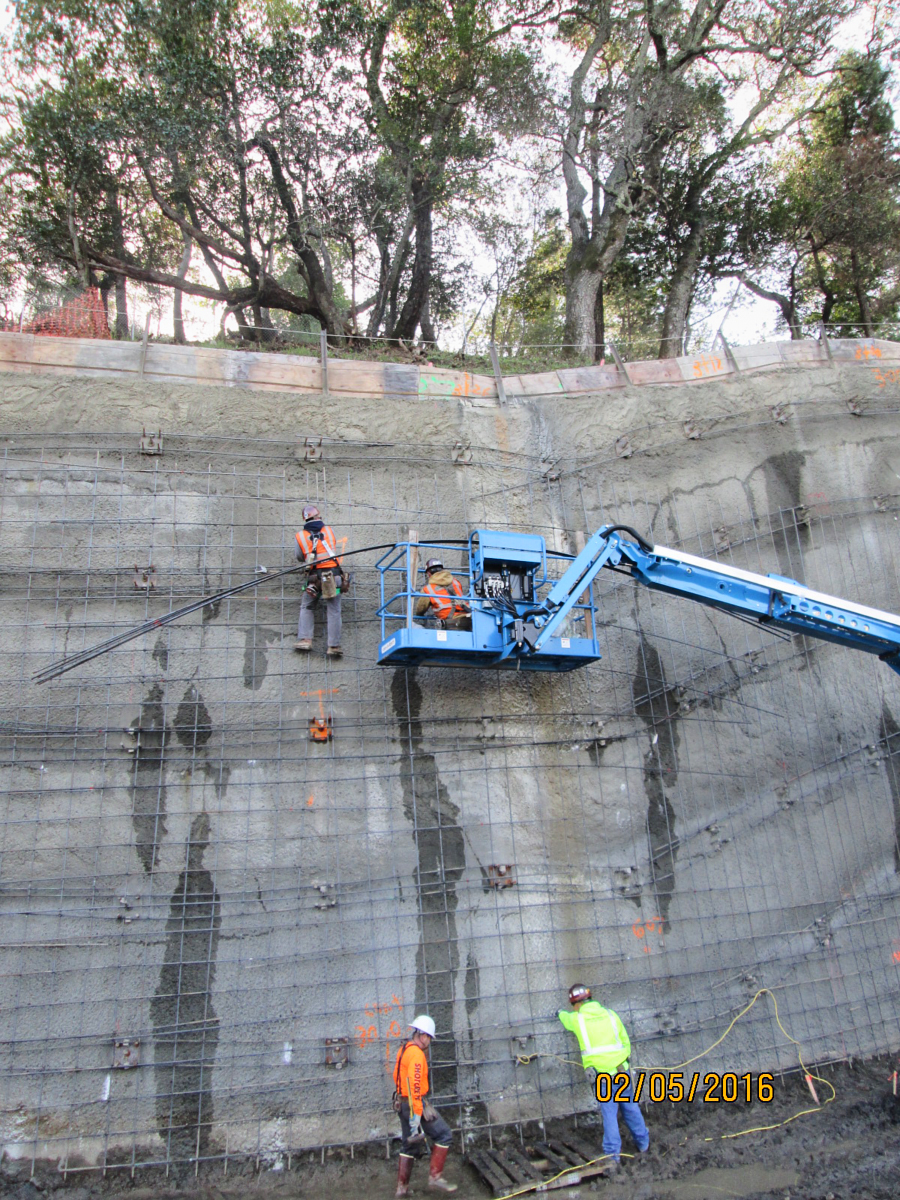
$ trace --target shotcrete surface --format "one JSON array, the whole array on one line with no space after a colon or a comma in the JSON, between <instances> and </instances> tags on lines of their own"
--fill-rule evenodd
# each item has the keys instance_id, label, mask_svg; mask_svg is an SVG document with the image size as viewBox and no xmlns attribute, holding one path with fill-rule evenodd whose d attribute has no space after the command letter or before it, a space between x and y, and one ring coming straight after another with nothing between
<instances>
[{"instance_id":1,"label":"shotcrete surface","mask_svg":"<svg viewBox=\"0 0 900 1200\"><path fill-rule=\"evenodd\" d=\"M537 531L563 553L604 522L624 521L657 542L893 610L899 597L900 387L860 362L548 400L331 398L22 375L0 377L0 444L3 448L2 809L0 1143L16 1159L68 1162L280 1159L313 1146L386 1140L394 1131L385 1072L414 1012L427 1007L442 1031L434 1050L434 1089L468 1131L583 1112L585 1084L554 1014L574 980L586 978L627 1023L640 1066L673 1066L706 1049L761 987L776 992L781 1019L811 1060L836 1062L900 1049L900 782L900 679L874 658L798 637L785 641L685 602L658 597L615 575L599 583L602 663L564 677L458 670L377 668L377 554L360 555L344 608L344 659L325 661L320 614L314 651L306 660L292 652L300 588L297 578L215 606L38 688L31 676L46 664L198 596L291 564L302 501L315 498L350 550L403 539L460 540L476 527ZM797 1057L764 999L705 1062L708 1070L790 1069ZM809 1171L815 1117L759 1159L766 1169ZM112 1070L115 1042L140 1038L140 1070ZM352 1188L389 1187L373 1156L370 1169L345 1164ZM328 711L335 739L321 747L307 740L309 717ZM707 1165L729 1170L756 1161L722 1144ZM638 1174L605 1186L612 1196L649 1196ZM348 1067L326 1066L326 1039L347 1038ZM141 428L163 434L162 456L139 454ZM492 888L487 867L512 866L514 886ZM673 1135L666 1151L680 1171L696 1169ZM155 592L141 591L133 567L153 563ZM306 451L308 437L323 437L321 460ZM458 445L471 448L471 465L453 462ZM885 1124L897 1115L878 1092ZM778 1156L789 1143L806 1161Z\"/></svg>"}]
</instances>

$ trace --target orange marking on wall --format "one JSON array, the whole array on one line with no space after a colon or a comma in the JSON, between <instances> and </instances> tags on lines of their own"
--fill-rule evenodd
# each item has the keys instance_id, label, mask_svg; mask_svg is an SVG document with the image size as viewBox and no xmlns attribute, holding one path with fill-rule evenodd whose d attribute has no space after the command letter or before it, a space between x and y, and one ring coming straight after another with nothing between
<instances>
[{"instance_id":1,"label":"orange marking on wall","mask_svg":"<svg viewBox=\"0 0 900 1200\"><path fill-rule=\"evenodd\" d=\"M472 376L467 372L463 374L463 380L455 386L451 394L455 396L482 395L486 395L489 391L489 387L476 384Z\"/></svg>"},{"instance_id":2,"label":"orange marking on wall","mask_svg":"<svg viewBox=\"0 0 900 1200\"><path fill-rule=\"evenodd\" d=\"M332 694L341 689L338 687L319 689L311 692L301 692L296 694L306 697L314 696L318 698L319 704L319 716L324 721L326 716L324 708L323 697L326 694Z\"/></svg>"},{"instance_id":3,"label":"orange marking on wall","mask_svg":"<svg viewBox=\"0 0 900 1200\"><path fill-rule=\"evenodd\" d=\"M647 919L642 922L635 922L632 926L632 931L635 937L639 939L644 939L647 934L660 933L660 945L665 945L662 936L664 924L661 918L656 917ZM642 947L642 951L647 954L652 953L652 947L645 943Z\"/></svg>"},{"instance_id":4,"label":"orange marking on wall","mask_svg":"<svg viewBox=\"0 0 900 1200\"><path fill-rule=\"evenodd\" d=\"M359 1048L363 1049L379 1040L380 1034L376 1022L379 1015L388 1015L396 1009L402 1013L402 998L392 994L391 1001L382 1003L374 1002L365 1005L363 1012L369 1024L359 1024L355 1027L356 1031L355 1039ZM402 1040L405 1036L400 1022L395 1019L390 1022L385 1035L385 1050L386 1062L389 1066L391 1039Z\"/></svg>"},{"instance_id":5,"label":"orange marking on wall","mask_svg":"<svg viewBox=\"0 0 900 1200\"><path fill-rule=\"evenodd\" d=\"M889 383L895 383L900 382L900 369L890 369L883 371L879 368L873 368L873 374L879 383L879 387L883 388Z\"/></svg>"},{"instance_id":6,"label":"orange marking on wall","mask_svg":"<svg viewBox=\"0 0 900 1200\"><path fill-rule=\"evenodd\" d=\"M357 1033L356 1036L356 1041L359 1048L364 1049L369 1043L377 1040L378 1034L376 1026L374 1024L367 1027L360 1025L356 1026Z\"/></svg>"},{"instance_id":7,"label":"orange marking on wall","mask_svg":"<svg viewBox=\"0 0 900 1200\"><path fill-rule=\"evenodd\" d=\"M697 360L692 364L694 373L697 377L702 377L722 370L722 359L718 356L714 358L705 356Z\"/></svg>"},{"instance_id":8,"label":"orange marking on wall","mask_svg":"<svg viewBox=\"0 0 900 1200\"><path fill-rule=\"evenodd\" d=\"M307 800L307 806L309 807L313 806L314 801L314 797L311 793Z\"/></svg>"},{"instance_id":9,"label":"orange marking on wall","mask_svg":"<svg viewBox=\"0 0 900 1200\"><path fill-rule=\"evenodd\" d=\"M871 357L882 358L882 351L878 346L862 344L856 348L855 358L858 360L867 360Z\"/></svg>"}]
</instances>

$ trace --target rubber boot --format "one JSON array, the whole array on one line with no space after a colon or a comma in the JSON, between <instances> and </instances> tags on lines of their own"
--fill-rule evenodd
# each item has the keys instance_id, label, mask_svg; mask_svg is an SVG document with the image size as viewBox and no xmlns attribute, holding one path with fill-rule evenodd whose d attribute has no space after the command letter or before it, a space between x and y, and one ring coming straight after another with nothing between
<instances>
[{"instance_id":1,"label":"rubber boot","mask_svg":"<svg viewBox=\"0 0 900 1200\"><path fill-rule=\"evenodd\" d=\"M413 1157L400 1153L399 1160L398 1181L395 1196L398 1200L409 1195L409 1184L413 1167L415 1160Z\"/></svg>"},{"instance_id":2,"label":"rubber boot","mask_svg":"<svg viewBox=\"0 0 900 1200\"><path fill-rule=\"evenodd\" d=\"M451 1184L443 1178L442 1173L448 1153L449 1147L435 1145L432 1149L428 1187L431 1189L451 1193L457 1190L456 1185Z\"/></svg>"}]
</instances>

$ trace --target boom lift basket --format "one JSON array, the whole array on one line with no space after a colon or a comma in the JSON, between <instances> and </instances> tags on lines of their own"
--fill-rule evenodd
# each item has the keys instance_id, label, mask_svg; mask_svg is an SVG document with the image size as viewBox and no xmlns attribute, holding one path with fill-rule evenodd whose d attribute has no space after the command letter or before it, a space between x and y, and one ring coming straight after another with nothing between
<instances>
[{"instance_id":1,"label":"boom lift basket","mask_svg":"<svg viewBox=\"0 0 900 1200\"><path fill-rule=\"evenodd\" d=\"M535 652L523 637L528 617L572 561L570 556L549 552L542 536L494 530L475 530L468 541L468 570L454 570L472 615L472 631L443 627L430 613L415 616L416 599L424 597L423 565L434 556L447 563L460 552L459 544L400 542L379 560L381 637L378 660L380 665L402 666L433 665L551 671L568 671L601 659L596 633L593 587L589 584L573 606L566 623Z\"/></svg>"}]
</instances>

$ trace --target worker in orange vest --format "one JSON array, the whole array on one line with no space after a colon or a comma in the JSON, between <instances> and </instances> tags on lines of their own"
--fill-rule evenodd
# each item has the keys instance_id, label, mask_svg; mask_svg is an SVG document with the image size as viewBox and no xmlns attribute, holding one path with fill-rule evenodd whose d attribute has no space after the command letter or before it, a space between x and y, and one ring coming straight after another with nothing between
<instances>
[{"instance_id":1,"label":"worker in orange vest","mask_svg":"<svg viewBox=\"0 0 900 1200\"><path fill-rule=\"evenodd\" d=\"M396 1198L409 1196L409 1184L415 1159L423 1153L426 1134L432 1141L432 1147L428 1187L433 1191L456 1192L456 1186L445 1180L442 1173L452 1138L452 1130L426 1098L428 1091L428 1065L426 1052L435 1035L435 1024L431 1017L423 1014L415 1017L410 1027L414 1032L412 1037L399 1051L394 1069L395 1099L401 1121L402 1137Z\"/></svg>"},{"instance_id":2,"label":"worker in orange vest","mask_svg":"<svg viewBox=\"0 0 900 1200\"><path fill-rule=\"evenodd\" d=\"M341 612L341 593L346 584L334 532L321 518L319 510L315 504L310 503L303 507L304 528L296 534L298 560L307 565L307 584L301 602L298 627L298 639L295 644L295 650L308 653L312 648L314 629L314 606L321 595L325 599L327 614L327 657L340 657L342 653L341 644L342 621Z\"/></svg>"},{"instance_id":3,"label":"worker in orange vest","mask_svg":"<svg viewBox=\"0 0 900 1200\"><path fill-rule=\"evenodd\" d=\"M436 619L441 628L460 630L472 630L471 610L464 598L465 594L460 584L449 569L445 569L441 559L433 558L428 560L425 567L426 583L422 590L425 594L416 600L415 613L418 617L428 613Z\"/></svg>"}]
</instances>

